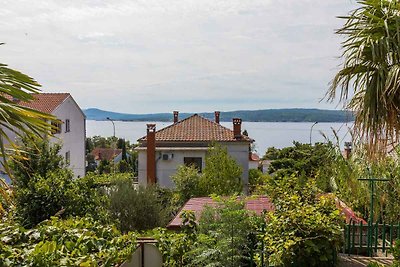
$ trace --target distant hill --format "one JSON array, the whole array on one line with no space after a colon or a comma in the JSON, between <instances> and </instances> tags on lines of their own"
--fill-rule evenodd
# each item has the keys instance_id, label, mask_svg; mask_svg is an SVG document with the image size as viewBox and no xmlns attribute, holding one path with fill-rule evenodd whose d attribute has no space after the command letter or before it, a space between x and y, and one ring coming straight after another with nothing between
<instances>
[{"instance_id":1,"label":"distant hill","mask_svg":"<svg viewBox=\"0 0 400 267\"><path fill-rule=\"evenodd\" d=\"M230 121L235 117L241 118L245 121L260 122L342 122L348 122L354 120L352 113L344 111L336 110L306 109L268 109L264 110L241 110L237 111L221 112L220 119L222 121ZM136 114L127 114L107 111L95 108L91 108L83 110L88 120L106 120L108 116L111 120L127 121L172 121L173 117L172 113ZM214 119L214 112L207 112L198 114L212 120ZM178 118L182 119L194 114L192 113L180 113Z\"/></svg>"}]
</instances>

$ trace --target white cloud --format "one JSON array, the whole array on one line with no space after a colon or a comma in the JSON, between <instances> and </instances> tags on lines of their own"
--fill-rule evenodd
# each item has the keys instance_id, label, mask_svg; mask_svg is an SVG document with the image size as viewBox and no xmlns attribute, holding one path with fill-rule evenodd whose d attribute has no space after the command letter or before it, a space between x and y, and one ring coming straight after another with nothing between
<instances>
[{"instance_id":1,"label":"white cloud","mask_svg":"<svg viewBox=\"0 0 400 267\"><path fill-rule=\"evenodd\" d=\"M181 109L201 111L216 109L243 109L281 107L327 107L317 102L323 95L339 61L334 59L339 55L340 39L332 33L342 23L334 16L346 14L352 7L353 2L349 0L326 0L317 2L308 0L291 1L277 0L138 0L103 1L97 0L77 1L21 1L15 0L2 3L0 33L6 45L0 48L2 61L35 77L46 91L70 91L82 107L96 107L125 112L154 112Z\"/></svg>"}]
</instances>

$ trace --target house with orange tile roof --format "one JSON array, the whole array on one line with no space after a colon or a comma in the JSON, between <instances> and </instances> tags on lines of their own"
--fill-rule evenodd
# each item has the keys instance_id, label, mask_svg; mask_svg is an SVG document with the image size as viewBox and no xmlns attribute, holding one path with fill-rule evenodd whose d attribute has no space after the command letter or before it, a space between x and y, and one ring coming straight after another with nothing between
<instances>
[{"instance_id":1,"label":"house with orange tile roof","mask_svg":"<svg viewBox=\"0 0 400 267\"><path fill-rule=\"evenodd\" d=\"M138 180L140 185L157 184L163 187L172 188L174 185L171 176L176 173L178 166L193 164L198 168L200 172L204 169L206 154L210 145L216 142L226 147L228 152L242 168L242 179L245 190L247 190L248 184L249 156L249 148L253 140L247 136L243 135L241 129L242 120L238 118L233 118L233 130L221 125L219 120L220 112L215 112L215 121L209 120L197 114L191 116L182 120L178 120L179 113L175 110L173 124L157 131L155 124L147 124L147 135L138 140L139 145L136 149L138 152Z\"/></svg>"},{"instance_id":2,"label":"house with orange tile roof","mask_svg":"<svg viewBox=\"0 0 400 267\"><path fill-rule=\"evenodd\" d=\"M85 115L73 98L69 93L39 93L34 95L32 102L23 102L16 99L12 100L23 106L27 107L46 113L51 114L58 118L60 122L55 125L57 129L54 133L54 137L50 138L50 142L57 143L61 143L62 147L60 153L64 158L67 165L73 172L76 177L81 177L85 175L85 131ZM16 135L10 131L9 136L11 139L15 139Z\"/></svg>"}]
</instances>

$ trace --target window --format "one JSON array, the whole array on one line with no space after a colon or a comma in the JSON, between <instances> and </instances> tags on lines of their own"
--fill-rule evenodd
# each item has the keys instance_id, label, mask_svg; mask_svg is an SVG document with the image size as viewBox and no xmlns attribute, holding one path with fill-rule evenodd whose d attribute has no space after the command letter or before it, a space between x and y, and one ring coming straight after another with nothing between
<instances>
[{"instance_id":1,"label":"window","mask_svg":"<svg viewBox=\"0 0 400 267\"><path fill-rule=\"evenodd\" d=\"M66 119L65 124L65 132L70 132L70 120L68 119Z\"/></svg>"},{"instance_id":2,"label":"window","mask_svg":"<svg viewBox=\"0 0 400 267\"><path fill-rule=\"evenodd\" d=\"M51 130L53 134L60 134L61 132L61 122L59 121L53 121L52 123L51 121L52 129L53 130Z\"/></svg>"},{"instance_id":3,"label":"window","mask_svg":"<svg viewBox=\"0 0 400 267\"><path fill-rule=\"evenodd\" d=\"M69 165L70 163L70 151L67 151L65 154L65 159L66 165Z\"/></svg>"},{"instance_id":4,"label":"window","mask_svg":"<svg viewBox=\"0 0 400 267\"><path fill-rule=\"evenodd\" d=\"M184 157L184 164L188 166L193 166L197 168L199 172L202 172L202 158L200 157Z\"/></svg>"}]
</instances>

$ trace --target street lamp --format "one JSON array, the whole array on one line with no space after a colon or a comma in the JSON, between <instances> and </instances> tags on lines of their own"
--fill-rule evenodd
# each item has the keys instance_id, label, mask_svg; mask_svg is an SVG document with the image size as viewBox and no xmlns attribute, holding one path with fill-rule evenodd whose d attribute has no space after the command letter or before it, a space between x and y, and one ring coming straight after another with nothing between
<instances>
[{"instance_id":1,"label":"street lamp","mask_svg":"<svg viewBox=\"0 0 400 267\"><path fill-rule=\"evenodd\" d=\"M317 122L316 122L311 126L310 133L310 145L312 145L312 135L313 127L317 124L319 123Z\"/></svg>"},{"instance_id":2,"label":"street lamp","mask_svg":"<svg viewBox=\"0 0 400 267\"><path fill-rule=\"evenodd\" d=\"M115 125L113 120L109 117L106 118L106 119L112 122L113 126L113 137L115 137Z\"/></svg>"}]
</instances>

